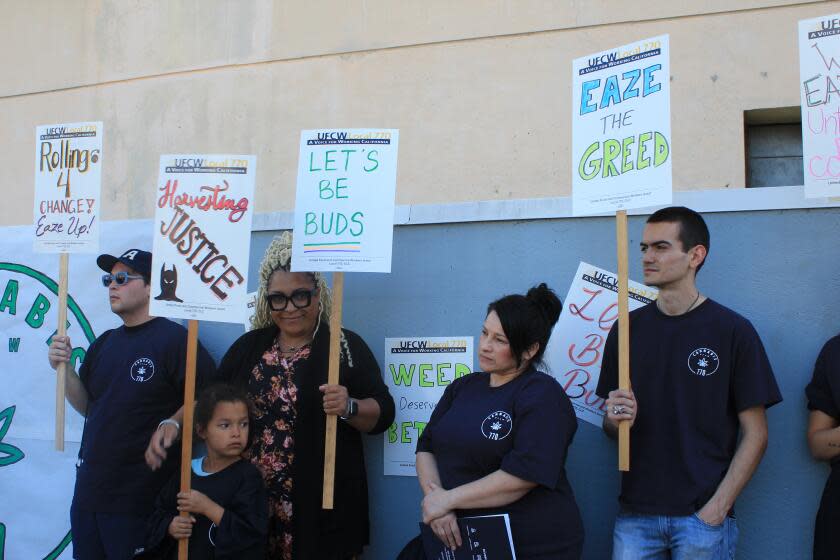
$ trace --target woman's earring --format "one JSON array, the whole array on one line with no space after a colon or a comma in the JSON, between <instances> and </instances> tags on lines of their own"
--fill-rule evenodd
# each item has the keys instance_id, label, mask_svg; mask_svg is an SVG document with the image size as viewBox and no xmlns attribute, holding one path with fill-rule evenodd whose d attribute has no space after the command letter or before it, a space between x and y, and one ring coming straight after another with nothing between
<instances>
[{"instance_id":1,"label":"woman's earring","mask_svg":"<svg viewBox=\"0 0 840 560\"><path fill-rule=\"evenodd\" d=\"M318 315L317 317L315 329L313 333L313 338L316 332L317 333L321 323L322 315L322 303L319 298L318 307Z\"/></svg>"}]
</instances>

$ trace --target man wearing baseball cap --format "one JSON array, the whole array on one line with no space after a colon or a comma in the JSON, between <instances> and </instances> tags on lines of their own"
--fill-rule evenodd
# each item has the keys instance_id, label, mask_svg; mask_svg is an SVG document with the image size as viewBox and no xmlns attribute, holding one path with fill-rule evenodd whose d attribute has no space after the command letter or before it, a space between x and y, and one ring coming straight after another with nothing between
<instances>
[{"instance_id":1,"label":"man wearing baseball cap","mask_svg":"<svg viewBox=\"0 0 840 560\"><path fill-rule=\"evenodd\" d=\"M71 405L86 418L77 465L77 476L71 512L74 558L80 560L103 559L127 559L142 551L145 538L145 521L160 488L172 474L177 462L177 453L166 451L179 437L182 418L186 352L186 328L167 319L151 317L149 311L152 253L139 249L129 249L118 257L104 253L97 258L97 265L103 270L102 283L107 290L111 309L124 322L120 327L104 332L90 345L77 374L67 363L66 396ZM69 337L54 336L49 348L49 362L54 369L71 358L72 346ZM215 365L206 350L199 344L197 360L197 385L215 374ZM152 470L146 462L159 468Z\"/></svg>"}]
</instances>

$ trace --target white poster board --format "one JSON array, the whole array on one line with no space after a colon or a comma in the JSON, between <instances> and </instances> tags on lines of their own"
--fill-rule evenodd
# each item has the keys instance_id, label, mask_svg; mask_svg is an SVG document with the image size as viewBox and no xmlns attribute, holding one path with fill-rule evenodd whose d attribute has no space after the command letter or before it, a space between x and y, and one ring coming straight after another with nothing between
<instances>
[{"instance_id":1,"label":"white poster board","mask_svg":"<svg viewBox=\"0 0 840 560\"><path fill-rule=\"evenodd\" d=\"M65 452L55 452L55 374L47 360L48 341L55 332L58 321L58 260L52 255L33 252L30 234L31 226L5 227L0 242L0 296L0 418L0 522L5 528L5 535L0 530L0 559L71 559L69 512L74 488L77 458L84 420L70 405L66 405ZM77 371L92 341L106 330L120 325L121 321L110 309L107 289L99 282L103 272L96 264L94 255L80 255L69 269L67 331L73 346L71 361ZM130 247L151 247L150 220L102 223L103 252L119 255Z\"/></svg>"},{"instance_id":2,"label":"white poster board","mask_svg":"<svg viewBox=\"0 0 840 560\"><path fill-rule=\"evenodd\" d=\"M384 435L384 475L416 476L415 463L415 452L418 439L445 389L452 381L473 372L473 337L412 337L408 338L385 338L385 382L395 402L396 413L394 421Z\"/></svg>"},{"instance_id":3,"label":"white poster board","mask_svg":"<svg viewBox=\"0 0 840 560\"><path fill-rule=\"evenodd\" d=\"M295 209L292 260L291 269L297 271L391 272L392 244L399 131L394 129L330 129L326 130L303 130L301 134Z\"/></svg>"},{"instance_id":4,"label":"white poster board","mask_svg":"<svg viewBox=\"0 0 840 560\"><path fill-rule=\"evenodd\" d=\"M76 123L38 126L36 130L35 161L35 191L33 212L34 248L35 252L54 253L98 252L99 248L99 227L103 126L101 122Z\"/></svg>"},{"instance_id":5,"label":"white poster board","mask_svg":"<svg viewBox=\"0 0 840 560\"><path fill-rule=\"evenodd\" d=\"M840 18L840 14L799 21L800 86L803 151L805 197L827 197L840 196L840 88Z\"/></svg>"},{"instance_id":6,"label":"white poster board","mask_svg":"<svg viewBox=\"0 0 840 560\"><path fill-rule=\"evenodd\" d=\"M577 417L600 427L605 410L604 401L595 394L599 378L604 346L609 332L618 315L617 275L581 261L564 302L564 308L550 338L545 355L551 373L563 387L573 404ZM659 290L629 280L629 309L632 311L656 299Z\"/></svg>"},{"instance_id":7,"label":"white poster board","mask_svg":"<svg viewBox=\"0 0 840 560\"><path fill-rule=\"evenodd\" d=\"M672 200L669 45L669 35L663 35L573 60L572 159L573 215L578 216L613 212L624 209L669 205Z\"/></svg>"},{"instance_id":8,"label":"white poster board","mask_svg":"<svg viewBox=\"0 0 840 560\"><path fill-rule=\"evenodd\" d=\"M161 155L154 225L150 312L153 316L226 322L240 322L247 295L247 278L253 210L256 157L252 155Z\"/></svg>"}]
</instances>

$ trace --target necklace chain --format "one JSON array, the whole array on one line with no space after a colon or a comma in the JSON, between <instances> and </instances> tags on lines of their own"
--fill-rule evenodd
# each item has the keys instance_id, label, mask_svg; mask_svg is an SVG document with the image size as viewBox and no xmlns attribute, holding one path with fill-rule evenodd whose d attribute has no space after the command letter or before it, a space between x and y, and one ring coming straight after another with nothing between
<instances>
[{"instance_id":1,"label":"necklace chain","mask_svg":"<svg viewBox=\"0 0 840 560\"><path fill-rule=\"evenodd\" d=\"M700 295L699 289L695 298L688 308L682 313L678 315L683 315L691 311L699 300L701 293ZM657 298L656 302L658 309L664 313L658 299Z\"/></svg>"},{"instance_id":2,"label":"necklace chain","mask_svg":"<svg viewBox=\"0 0 840 560\"><path fill-rule=\"evenodd\" d=\"M278 338L278 347L281 353L287 354L296 352L311 343L311 339L297 346L291 346L284 350Z\"/></svg>"}]
</instances>

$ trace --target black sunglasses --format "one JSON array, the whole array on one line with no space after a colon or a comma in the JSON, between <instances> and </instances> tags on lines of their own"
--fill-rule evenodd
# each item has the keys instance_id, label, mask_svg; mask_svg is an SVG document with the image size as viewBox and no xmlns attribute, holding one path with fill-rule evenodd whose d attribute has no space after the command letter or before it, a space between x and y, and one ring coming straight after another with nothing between
<instances>
[{"instance_id":1,"label":"black sunglasses","mask_svg":"<svg viewBox=\"0 0 840 560\"><path fill-rule=\"evenodd\" d=\"M113 280L118 286L124 285L133 279L141 279L144 277L140 275L132 275L124 271L121 271L114 274L104 274L101 279L104 287L108 288Z\"/></svg>"},{"instance_id":2,"label":"black sunglasses","mask_svg":"<svg viewBox=\"0 0 840 560\"><path fill-rule=\"evenodd\" d=\"M273 311L283 311L287 309L289 301L297 309L307 308L311 303L312 297L315 290L310 290L300 289L294 291L290 296L279 292L266 295L266 299L270 309Z\"/></svg>"}]
</instances>

